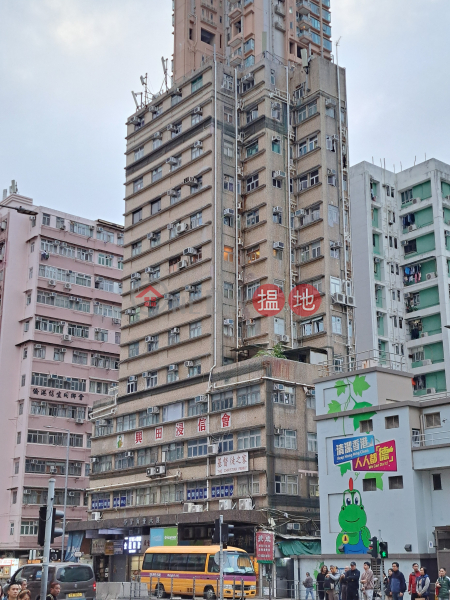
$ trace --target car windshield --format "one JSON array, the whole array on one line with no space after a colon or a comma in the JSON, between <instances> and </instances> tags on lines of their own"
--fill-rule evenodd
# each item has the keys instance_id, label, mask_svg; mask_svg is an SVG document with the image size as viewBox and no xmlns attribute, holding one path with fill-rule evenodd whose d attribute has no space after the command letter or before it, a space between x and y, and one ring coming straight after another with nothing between
<instances>
[{"instance_id":1,"label":"car windshield","mask_svg":"<svg viewBox=\"0 0 450 600\"><path fill-rule=\"evenodd\" d=\"M224 552L224 573L231 574L254 574L254 569L251 561L249 557L246 553L232 552Z\"/></svg>"}]
</instances>

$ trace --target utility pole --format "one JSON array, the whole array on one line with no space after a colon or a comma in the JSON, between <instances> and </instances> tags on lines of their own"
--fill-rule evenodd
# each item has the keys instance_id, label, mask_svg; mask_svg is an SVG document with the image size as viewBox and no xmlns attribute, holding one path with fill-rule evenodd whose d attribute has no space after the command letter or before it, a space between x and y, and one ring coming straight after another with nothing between
<instances>
[{"instance_id":1,"label":"utility pole","mask_svg":"<svg viewBox=\"0 0 450 600\"><path fill-rule=\"evenodd\" d=\"M40 598L43 600L47 597L48 572L50 557L50 550L52 531L54 498L55 482L55 478L50 478L49 481L47 499L47 506L45 530L45 537L42 569Z\"/></svg>"},{"instance_id":2,"label":"utility pole","mask_svg":"<svg viewBox=\"0 0 450 600\"><path fill-rule=\"evenodd\" d=\"M220 573L219 577L220 593L220 600L223 600L223 584L224 586L223 577L223 540L222 536L223 522L223 515L220 515L219 518L220 525L219 529L220 533L219 542L220 546L219 555L219 563ZM234 597L234 592L233 595Z\"/></svg>"}]
</instances>

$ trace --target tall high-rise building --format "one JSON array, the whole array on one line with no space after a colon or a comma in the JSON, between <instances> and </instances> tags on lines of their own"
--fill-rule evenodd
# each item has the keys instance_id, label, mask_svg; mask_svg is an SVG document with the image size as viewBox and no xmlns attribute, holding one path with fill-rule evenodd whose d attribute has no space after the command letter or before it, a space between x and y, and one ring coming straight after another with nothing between
<instances>
[{"instance_id":1,"label":"tall high-rise building","mask_svg":"<svg viewBox=\"0 0 450 600\"><path fill-rule=\"evenodd\" d=\"M94 407L93 471L91 477L92 515L101 522L82 525L84 529L105 529L123 536L152 535L153 527L177 527L179 541L209 540L211 524L221 509L237 527L239 544L253 552L254 528L288 513L288 522L280 524L284 532L294 530L313 536L318 530L318 491L313 382L323 361L341 369L351 361L354 350L352 265L349 226L347 119L345 72L332 62L325 44L329 15L326 2L175 2L175 85L139 109L127 122L126 189L122 339L118 398L111 404L100 403ZM123 572L124 564L114 556L114 567Z\"/></svg>"},{"instance_id":2,"label":"tall high-rise building","mask_svg":"<svg viewBox=\"0 0 450 600\"><path fill-rule=\"evenodd\" d=\"M399 362L402 356L405 367L414 374L413 383L415 396L444 392L450 389L450 336L446 327L450 322L450 308L448 279L450 260L450 165L432 159L396 173L364 161L351 168L352 212L352 235L354 251L355 291L358 353L375 352L382 360Z\"/></svg>"},{"instance_id":3,"label":"tall high-rise building","mask_svg":"<svg viewBox=\"0 0 450 600\"><path fill-rule=\"evenodd\" d=\"M46 504L48 479L54 475L56 482L55 504L60 511L64 507L67 446L69 441L68 466L67 521L86 519L91 432L88 414L95 398L107 395L112 385L117 385L120 335L122 256L123 227L102 220L94 221L41 206L35 206L30 198L18 195L14 185L10 194L5 193L0 205L0 371L2 420L1 503L3 508L0 518L0 549L11 557L28 560L28 549L38 548L37 539L39 505ZM61 549L61 537L52 547Z\"/></svg>"}]
</instances>

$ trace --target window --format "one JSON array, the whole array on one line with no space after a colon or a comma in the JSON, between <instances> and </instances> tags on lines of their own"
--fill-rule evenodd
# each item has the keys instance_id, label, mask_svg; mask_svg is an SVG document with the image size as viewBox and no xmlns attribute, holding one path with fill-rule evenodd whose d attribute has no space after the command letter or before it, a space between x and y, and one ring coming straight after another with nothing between
<instances>
[{"instance_id":1,"label":"window","mask_svg":"<svg viewBox=\"0 0 450 600\"><path fill-rule=\"evenodd\" d=\"M42 216L42 225L50 226L50 221L51 217L50 214L43 213Z\"/></svg>"},{"instance_id":2,"label":"window","mask_svg":"<svg viewBox=\"0 0 450 600\"><path fill-rule=\"evenodd\" d=\"M429 413L425 414L425 426L426 428L430 428L441 427L441 421L440 414L441 413L438 412L434 413Z\"/></svg>"},{"instance_id":3,"label":"window","mask_svg":"<svg viewBox=\"0 0 450 600\"><path fill-rule=\"evenodd\" d=\"M342 335L342 317L332 316L332 332L338 334Z\"/></svg>"},{"instance_id":4,"label":"window","mask_svg":"<svg viewBox=\"0 0 450 600\"><path fill-rule=\"evenodd\" d=\"M158 380L157 371L150 371L145 379L146 379L146 387L147 389L152 388L157 386L158 382Z\"/></svg>"},{"instance_id":5,"label":"window","mask_svg":"<svg viewBox=\"0 0 450 600\"><path fill-rule=\"evenodd\" d=\"M251 248L247 249L246 254L246 262L249 263L253 262L259 259L260 257L260 249L259 244L258 246L254 246Z\"/></svg>"},{"instance_id":6,"label":"window","mask_svg":"<svg viewBox=\"0 0 450 600\"><path fill-rule=\"evenodd\" d=\"M223 327L223 335L227 337L233 337L234 333L234 324L225 324L224 322Z\"/></svg>"},{"instance_id":7,"label":"window","mask_svg":"<svg viewBox=\"0 0 450 600\"><path fill-rule=\"evenodd\" d=\"M401 476L392 476L388 478L389 480L389 489L403 489L403 477Z\"/></svg>"},{"instance_id":8,"label":"window","mask_svg":"<svg viewBox=\"0 0 450 600\"><path fill-rule=\"evenodd\" d=\"M255 189L259 186L259 176L260 175L256 174L246 179L246 188L247 192L249 192Z\"/></svg>"},{"instance_id":9,"label":"window","mask_svg":"<svg viewBox=\"0 0 450 600\"><path fill-rule=\"evenodd\" d=\"M161 211L161 198L150 203L151 209L151 214L153 215Z\"/></svg>"},{"instance_id":10,"label":"window","mask_svg":"<svg viewBox=\"0 0 450 600\"><path fill-rule=\"evenodd\" d=\"M258 141L253 142L253 143L246 147L246 156L247 158L252 156L256 154L259 150Z\"/></svg>"},{"instance_id":11,"label":"window","mask_svg":"<svg viewBox=\"0 0 450 600\"><path fill-rule=\"evenodd\" d=\"M261 429L254 429L252 430L246 430L238 433L238 450L244 450L261 446Z\"/></svg>"},{"instance_id":12,"label":"window","mask_svg":"<svg viewBox=\"0 0 450 600\"><path fill-rule=\"evenodd\" d=\"M223 79L222 88L223 88L229 91L233 91L234 87L234 81L232 76L230 75L225 74L223 75Z\"/></svg>"},{"instance_id":13,"label":"window","mask_svg":"<svg viewBox=\"0 0 450 600\"><path fill-rule=\"evenodd\" d=\"M129 344L128 349L128 354L129 358L135 357L139 355L139 342L137 342Z\"/></svg>"},{"instance_id":14,"label":"window","mask_svg":"<svg viewBox=\"0 0 450 600\"><path fill-rule=\"evenodd\" d=\"M144 153L144 146L142 146L134 150L134 159L135 161L138 160L143 157Z\"/></svg>"},{"instance_id":15,"label":"window","mask_svg":"<svg viewBox=\"0 0 450 600\"><path fill-rule=\"evenodd\" d=\"M168 309L171 310L179 307L180 305L180 292L176 292L176 293L171 294L171 298L169 298L168 305Z\"/></svg>"},{"instance_id":16,"label":"window","mask_svg":"<svg viewBox=\"0 0 450 600\"><path fill-rule=\"evenodd\" d=\"M254 386L249 386L237 389L237 406L239 407L253 405L260 402L260 385L252 385Z\"/></svg>"},{"instance_id":17,"label":"window","mask_svg":"<svg viewBox=\"0 0 450 600\"><path fill-rule=\"evenodd\" d=\"M132 213L132 224L135 224L142 220L142 208L140 208Z\"/></svg>"},{"instance_id":18,"label":"window","mask_svg":"<svg viewBox=\"0 0 450 600\"><path fill-rule=\"evenodd\" d=\"M289 449L293 449L293 450L297 449L297 444L296 431L292 430L285 430L283 429L281 433L274 436L274 446L277 448Z\"/></svg>"},{"instance_id":19,"label":"window","mask_svg":"<svg viewBox=\"0 0 450 600\"><path fill-rule=\"evenodd\" d=\"M128 468L134 466L134 452L132 456L126 456L130 453L128 452L122 452L115 455L114 468L117 470Z\"/></svg>"},{"instance_id":20,"label":"window","mask_svg":"<svg viewBox=\"0 0 450 600\"><path fill-rule=\"evenodd\" d=\"M224 156L228 158L233 158L234 154L233 143L226 140L224 142Z\"/></svg>"},{"instance_id":21,"label":"window","mask_svg":"<svg viewBox=\"0 0 450 600\"><path fill-rule=\"evenodd\" d=\"M224 434L219 444L219 453L233 451L233 434Z\"/></svg>"},{"instance_id":22,"label":"window","mask_svg":"<svg viewBox=\"0 0 450 600\"><path fill-rule=\"evenodd\" d=\"M228 391L226 392L218 393L211 395L211 410L214 411L226 410L232 408L233 404L233 391Z\"/></svg>"},{"instance_id":23,"label":"window","mask_svg":"<svg viewBox=\"0 0 450 600\"><path fill-rule=\"evenodd\" d=\"M441 474L432 474L433 488L434 491L438 491L443 489L442 488Z\"/></svg>"},{"instance_id":24,"label":"window","mask_svg":"<svg viewBox=\"0 0 450 600\"><path fill-rule=\"evenodd\" d=\"M281 139L279 138L275 138L277 139L272 139L272 143L271 147L273 152L279 154L281 154Z\"/></svg>"},{"instance_id":25,"label":"window","mask_svg":"<svg viewBox=\"0 0 450 600\"><path fill-rule=\"evenodd\" d=\"M246 122L247 124L254 120L258 118L258 109L257 107L253 109L246 112Z\"/></svg>"},{"instance_id":26,"label":"window","mask_svg":"<svg viewBox=\"0 0 450 600\"><path fill-rule=\"evenodd\" d=\"M226 191L233 192L234 190L234 177L229 175L224 175L223 188Z\"/></svg>"},{"instance_id":27,"label":"window","mask_svg":"<svg viewBox=\"0 0 450 600\"><path fill-rule=\"evenodd\" d=\"M161 179L162 177L162 166L160 166L152 171L152 183L157 181Z\"/></svg>"},{"instance_id":28,"label":"window","mask_svg":"<svg viewBox=\"0 0 450 600\"><path fill-rule=\"evenodd\" d=\"M199 456L206 456L207 452L207 438L201 438L197 440L193 440L188 442L188 458L193 458Z\"/></svg>"},{"instance_id":29,"label":"window","mask_svg":"<svg viewBox=\"0 0 450 600\"><path fill-rule=\"evenodd\" d=\"M195 398L190 400L188 402L188 416L195 416L203 414L207 412L207 403L205 402L196 402Z\"/></svg>"},{"instance_id":30,"label":"window","mask_svg":"<svg viewBox=\"0 0 450 600\"><path fill-rule=\"evenodd\" d=\"M179 376L178 367L174 370L173 369L171 370L167 369L167 383L171 383L175 382L179 380Z\"/></svg>"},{"instance_id":31,"label":"window","mask_svg":"<svg viewBox=\"0 0 450 600\"><path fill-rule=\"evenodd\" d=\"M88 353L86 352L78 351L74 350L72 356L72 363L74 364L87 365L88 363Z\"/></svg>"},{"instance_id":32,"label":"window","mask_svg":"<svg viewBox=\"0 0 450 600\"><path fill-rule=\"evenodd\" d=\"M117 417L116 422L116 432L122 432L127 431L136 428L136 414L129 414L123 416Z\"/></svg>"},{"instance_id":33,"label":"window","mask_svg":"<svg viewBox=\"0 0 450 600\"><path fill-rule=\"evenodd\" d=\"M193 160L198 157L202 155L203 151L203 148L201 147L193 147L191 150L191 159Z\"/></svg>"},{"instance_id":34,"label":"window","mask_svg":"<svg viewBox=\"0 0 450 600\"><path fill-rule=\"evenodd\" d=\"M317 433L312 433L308 432L307 435L307 451L310 452L317 452Z\"/></svg>"},{"instance_id":35,"label":"window","mask_svg":"<svg viewBox=\"0 0 450 600\"><path fill-rule=\"evenodd\" d=\"M190 228L193 229L202 225L202 213L201 211L197 213L196 213L190 217Z\"/></svg>"},{"instance_id":36,"label":"window","mask_svg":"<svg viewBox=\"0 0 450 600\"><path fill-rule=\"evenodd\" d=\"M230 299L230 300L234 299L234 284L229 282L224 282L224 298Z\"/></svg>"},{"instance_id":37,"label":"window","mask_svg":"<svg viewBox=\"0 0 450 600\"><path fill-rule=\"evenodd\" d=\"M370 477L366 479L363 479L363 491L376 491L376 480L374 477Z\"/></svg>"},{"instance_id":38,"label":"window","mask_svg":"<svg viewBox=\"0 0 450 600\"><path fill-rule=\"evenodd\" d=\"M39 527L39 521L25 520L21 521L21 528L20 535L32 535L37 536ZM13 525L13 523L10 524Z\"/></svg>"},{"instance_id":39,"label":"window","mask_svg":"<svg viewBox=\"0 0 450 600\"><path fill-rule=\"evenodd\" d=\"M191 86L191 91L192 93L198 90L202 87L203 83L202 76L200 76L196 78L196 79L192 81Z\"/></svg>"},{"instance_id":40,"label":"window","mask_svg":"<svg viewBox=\"0 0 450 600\"><path fill-rule=\"evenodd\" d=\"M134 181L133 184L133 193L135 193L142 189L143 187L143 177L140 177L140 178Z\"/></svg>"},{"instance_id":41,"label":"window","mask_svg":"<svg viewBox=\"0 0 450 600\"><path fill-rule=\"evenodd\" d=\"M275 493L278 494L294 495L298 495L298 475L275 475Z\"/></svg>"},{"instance_id":42,"label":"window","mask_svg":"<svg viewBox=\"0 0 450 600\"><path fill-rule=\"evenodd\" d=\"M190 323L189 328L189 337L192 338L198 337L202 335L202 322L200 321L196 321L198 322Z\"/></svg>"},{"instance_id":43,"label":"window","mask_svg":"<svg viewBox=\"0 0 450 600\"><path fill-rule=\"evenodd\" d=\"M169 346L174 345L180 342L180 337L179 328L174 328L168 332L168 344Z\"/></svg>"},{"instance_id":44,"label":"window","mask_svg":"<svg viewBox=\"0 0 450 600\"><path fill-rule=\"evenodd\" d=\"M229 246L224 246L224 253L223 257L225 262L231 262L231 264L234 260L234 252L233 247Z\"/></svg>"},{"instance_id":45,"label":"window","mask_svg":"<svg viewBox=\"0 0 450 600\"><path fill-rule=\"evenodd\" d=\"M128 394L133 393L137 391L137 378L135 377L132 379L129 378L127 382L127 392Z\"/></svg>"},{"instance_id":46,"label":"window","mask_svg":"<svg viewBox=\"0 0 450 600\"><path fill-rule=\"evenodd\" d=\"M246 226L249 227L258 223L259 223L259 211L257 208L256 210L250 211L246 213Z\"/></svg>"},{"instance_id":47,"label":"window","mask_svg":"<svg viewBox=\"0 0 450 600\"><path fill-rule=\"evenodd\" d=\"M313 186L319 183L319 171L317 170L310 172L310 186Z\"/></svg>"},{"instance_id":48,"label":"window","mask_svg":"<svg viewBox=\"0 0 450 600\"><path fill-rule=\"evenodd\" d=\"M131 246L131 255L134 256L141 254L142 250L142 241L140 241L133 243Z\"/></svg>"},{"instance_id":49,"label":"window","mask_svg":"<svg viewBox=\"0 0 450 600\"><path fill-rule=\"evenodd\" d=\"M412 200L413 196L413 192L412 187L411 189L405 190L405 191L401 193L401 205L409 203Z\"/></svg>"},{"instance_id":50,"label":"window","mask_svg":"<svg viewBox=\"0 0 450 600\"><path fill-rule=\"evenodd\" d=\"M272 170L272 183L273 187L280 189L282 188L282 182L281 178L276 177L276 172ZM275 219L281 218L281 213L273 213L274 222L278 222Z\"/></svg>"},{"instance_id":51,"label":"window","mask_svg":"<svg viewBox=\"0 0 450 600\"><path fill-rule=\"evenodd\" d=\"M373 423L372 419L367 419L369 420L361 420L360 423L360 432L363 433L369 433L373 431Z\"/></svg>"},{"instance_id":52,"label":"window","mask_svg":"<svg viewBox=\"0 0 450 600\"><path fill-rule=\"evenodd\" d=\"M399 428L399 415L395 415L391 416L385 417L385 428L388 429Z\"/></svg>"},{"instance_id":53,"label":"window","mask_svg":"<svg viewBox=\"0 0 450 600\"><path fill-rule=\"evenodd\" d=\"M182 459L184 456L184 445L181 441L180 443L174 443L166 444L162 446L162 452L165 452L166 461L172 461Z\"/></svg>"}]
</instances>

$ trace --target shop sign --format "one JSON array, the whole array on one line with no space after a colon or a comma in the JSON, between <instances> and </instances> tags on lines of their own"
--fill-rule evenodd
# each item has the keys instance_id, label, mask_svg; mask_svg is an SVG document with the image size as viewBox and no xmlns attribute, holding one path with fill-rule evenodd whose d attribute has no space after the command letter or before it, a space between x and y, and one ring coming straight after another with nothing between
<instances>
[{"instance_id":1,"label":"shop sign","mask_svg":"<svg viewBox=\"0 0 450 600\"><path fill-rule=\"evenodd\" d=\"M150 545L150 537L147 535L137 535L135 536L129 536L124 538L123 545L123 552L130 554L143 554L147 549ZM119 554L119 552L114 552L115 554Z\"/></svg>"},{"instance_id":2,"label":"shop sign","mask_svg":"<svg viewBox=\"0 0 450 600\"><path fill-rule=\"evenodd\" d=\"M220 421L221 419L221 428L229 428L231 425L231 414L229 413L223 413L221 416Z\"/></svg>"},{"instance_id":3,"label":"shop sign","mask_svg":"<svg viewBox=\"0 0 450 600\"><path fill-rule=\"evenodd\" d=\"M135 432L135 444L142 444L143 442L143 431L141 430Z\"/></svg>"},{"instance_id":4,"label":"shop sign","mask_svg":"<svg viewBox=\"0 0 450 600\"><path fill-rule=\"evenodd\" d=\"M160 427L156 427L154 431L155 431L155 440L162 440L163 438L163 428L161 425Z\"/></svg>"},{"instance_id":5,"label":"shop sign","mask_svg":"<svg viewBox=\"0 0 450 600\"><path fill-rule=\"evenodd\" d=\"M115 540L113 543L114 555L122 555L123 553L123 540Z\"/></svg>"},{"instance_id":6,"label":"shop sign","mask_svg":"<svg viewBox=\"0 0 450 600\"><path fill-rule=\"evenodd\" d=\"M103 538L98 538L96 539L92 539L91 544L91 554L97 554L95 555L101 554L105 554L105 548L106 540Z\"/></svg>"},{"instance_id":7,"label":"shop sign","mask_svg":"<svg viewBox=\"0 0 450 600\"><path fill-rule=\"evenodd\" d=\"M333 448L334 464L339 464L373 453L375 450L375 440L373 435L364 435L360 436L355 436L351 438L344 438L333 440Z\"/></svg>"},{"instance_id":8,"label":"shop sign","mask_svg":"<svg viewBox=\"0 0 450 600\"><path fill-rule=\"evenodd\" d=\"M256 557L259 562L272 562L274 557L274 532L261 531L256 533Z\"/></svg>"},{"instance_id":9,"label":"shop sign","mask_svg":"<svg viewBox=\"0 0 450 600\"><path fill-rule=\"evenodd\" d=\"M159 546L176 546L178 542L178 531L176 527L170 527L166 528L154 528L150 529L150 547Z\"/></svg>"},{"instance_id":10,"label":"shop sign","mask_svg":"<svg viewBox=\"0 0 450 600\"><path fill-rule=\"evenodd\" d=\"M60 399L64 398L69 399L74 399L83 400L84 396L82 393L78 393L63 391L54 388L46 389L36 388L32 388L32 394L38 396L44 397L48 397Z\"/></svg>"},{"instance_id":11,"label":"shop sign","mask_svg":"<svg viewBox=\"0 0 450 600\"><path fill-rule=\"evenodd\" d=\"M106 541L105 544L105 550L104 554L107 555L113 555L114 553L114 541Z\"/></svg>"},{"instance_id":12,"label":"shop sign","mask_svg":"<svg viewBox=\"0 0 450 600\"><path fill-rule=\"evenodd\" d=\"M352 466L354 471L397 471L396 445L394 440L375 445L375 452L353 460Z\"/></svg>"},{"instance_id":13,"label":"shop sign","mask_svg":"<svg viewBox=\"0 0 450 600\"><path fill-rule=\"evenodd\" d=\"M241 452L224 456L218 456L216 459L216 475L223 475L231 473L248 472L248 452Z\"/></svg>"},{"instance_id":14,"label":"shop sign","mask_svg":"<svg viewBox=\"0 0 450 600\"><path fill-rule=\"evenodd\" d=\"M201 488L195 487L197 488L188 488L186 493L186 497L187 501L191 501L207 499L207 487L199 487Z\"/></svg>"},{"instance_id":15,"label":"shop sign","mask_svg":"<svg viewBox=\"0 0 450 600\"><path fill-rule=\"evenodd\" d=\"M211 498L216 498L229 497L233 496L234 486L233 484L228 484L230 485L211 486Z\"/></svg>"},{"instance_id":16,"label":"shop sign","mask_svg":"<svg viewBox=\"0 0 450 600\"><path fill-rule=\"evenodd\" d=\"M110 499L108 498L102 498L100 499L91 501L91 510L101 510L110 508Z\"/></svg>"}]
</instances>

